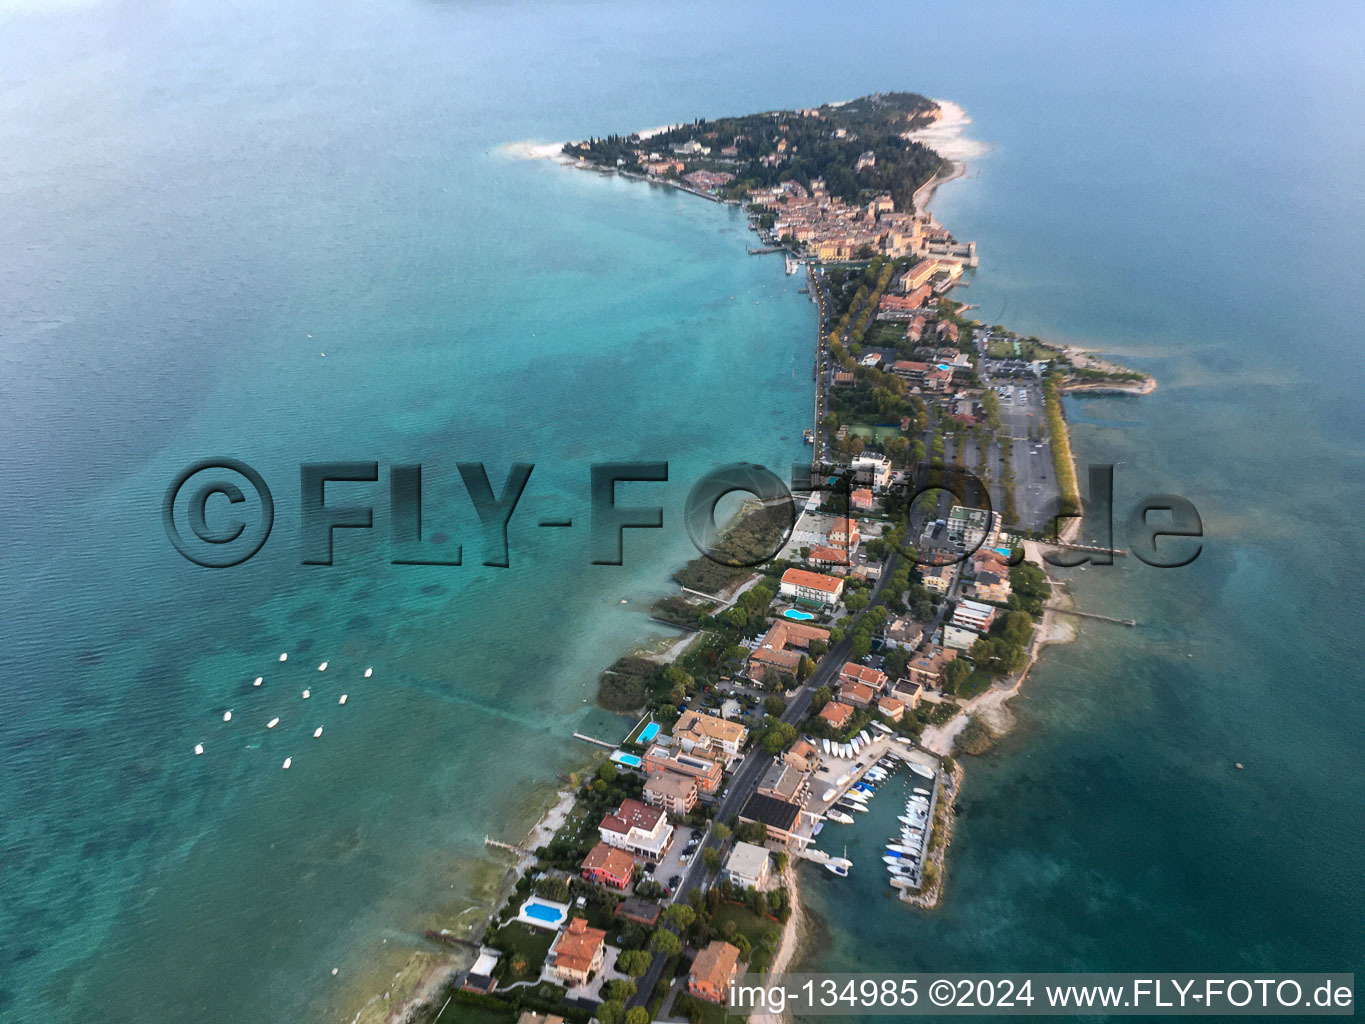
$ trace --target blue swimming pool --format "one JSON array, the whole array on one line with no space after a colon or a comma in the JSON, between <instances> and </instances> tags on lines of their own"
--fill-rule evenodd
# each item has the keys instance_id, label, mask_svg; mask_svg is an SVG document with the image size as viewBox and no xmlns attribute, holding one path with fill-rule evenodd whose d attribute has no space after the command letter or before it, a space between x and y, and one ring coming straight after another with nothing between
<instances>
[{"instance_id":1,"label":"blue swimming pool","mask_svg":"<svg viewBox=\"0 0 1365 1024\"><path fill-rule=\"evenodd\" d=\"M993 549L998 553L1004 556L1009 557L1012 553L1010 548L1004 547L998 547Z\"/></svg>"},{"instance_id":2,"label":"blue swimming pool","mask_svg":"<svg viewBox=\"0 0 1365 1024\"><path fill-rule=\"evenodd\" d=\"M814 615L811 613L794 609L788 609L783 612L784 617L792 620L801 621L808 621L813 619Z\"/></svg>"},{"instance_id":3,"label":"blue swimming pool","mask_svg":"<svg viewBox=\"0 0 1365 1024\"><path fill-rule=\"evenodd\" d=\"M633 768L639 768L642 764L642 759L636 755L617 750L611 755L610 759L615 762Z\"/></svg>"},{"instance_id":4,"label":"blue swimming pool","mask_svg":"<svg viewBox=\"0 0 1365 1024\"><path fill-rule=\"evenodd\" d=\"M519 919L528 924L552 929L556 929L564 922L568 915L568 905L544 900L538 897L532 897L523 904L518 915Z\"/></svg>"},{"instance_id":5,"label":"blue swimming pool","mask_svg":"<svg viewBox=\"0 0 1365 1024\"><path fill-rule=\"evenodd\" d=\"M637 738L637 742L643 743L647 743L653 740L660 730L659 724L655 722L651 722L646 725Z\"/></svg>"}]
</instances>

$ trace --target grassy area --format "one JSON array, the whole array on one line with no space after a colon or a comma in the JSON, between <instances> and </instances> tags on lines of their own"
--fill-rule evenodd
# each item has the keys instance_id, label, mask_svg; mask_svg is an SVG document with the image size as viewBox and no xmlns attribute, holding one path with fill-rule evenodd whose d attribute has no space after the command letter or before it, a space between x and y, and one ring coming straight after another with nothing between
<instances>
[{"instance_id":1,"label":"grassy area","mask_svg":"<svg viewBox=\"0 0 1365 1024\"><path fill-rule=\"evenodd\" d=\"M533 928L515 920L499 929L491 945L505 952L494 973L500 985L504 985L518 981L533 980L539 976L555 934L547 929Z\"/></svg>"},{"instance_id":2,"label":"grassy area","mask_svg":"<svg viewBox=\"0 0 1365 1024\"><path fill-rule=\"evenodd\" d=\"M453 1024L458 1021L462 1024L514 1024L520 1015L519 1011L496 1009L492 1007L458 1004L451 1002L435 1020L434 1024Z\"/></svg>"},{"instance_id":3,"label":"grassy area","mask_svg":"<svg viewBox=\"0 0 1365 1024\"><path fill-rule=\"evenodd\" d=\"M993 678L985 673L975 669L958 687L957 696L963 699L974 697L986 691L992 684Z\"/></svg>"},{"instance_id":4,"label":"grassy area","mask_svg":"<svg viewBox=\"0 0 1365 1024\"><path fill-rule=\"evenodd\" d=\"M997 339L991 341L987 346L987 357L994 359L1021 358L1029 360L1046 360L1054 357L1058 354L1058 350L1031 339L1019 339L1016 343Z\"/></svg>"},{"instance_id":5,"label":"grassy area","mask_svg":"<svg viewBox=\"0 0 1365 1024\"><path fill-rule=\"evenodd\" d=\"M897 426L858 424L849 426L849 433L878 444L890 438L904 436Z\"/></svg>"},{"instance_id":6,"label":"grassy area","mask_svg":"<svg viewBox=\"0 0 1365 1024\"><path fill-rule=\"evenodd\" d=\"M748 939L752 952L748 970L757 973L765 972L771 962L771 950L775 950L782 926L771 919L759 917L746 907L729 903L722 903L714 913L713 922L716 929L723 929L726 922L733 921L735 925L735 934L742 934ZM770 935L769 946L763 946L764 940Z\"/></svg>"}]
</instances>

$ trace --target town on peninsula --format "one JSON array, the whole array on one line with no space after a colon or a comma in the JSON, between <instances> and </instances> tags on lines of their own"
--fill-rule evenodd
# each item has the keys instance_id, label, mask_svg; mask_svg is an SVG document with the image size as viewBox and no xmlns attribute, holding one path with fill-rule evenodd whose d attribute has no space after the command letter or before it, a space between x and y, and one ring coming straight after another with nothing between
<instances>
[{"instance_id":1,"label":"town on peninsula","mask_svg":"<svg viewBox=\"0 0 1365 1024\"><path fill-rule=\"evenodd\" d=\"M742 209L755 236L748 254L783 259L816 308L811 358L816 398L803 430L817 488L790 505L750 502L727 527L713 552L676 570L677 592L657 600L651 615L678 636L625 655L602 674L597 701L632 722L622 738L577 735L591 756L531 836L489 836L486 845L509 865L498 905L471 929L433 921L427 949L391 998L363 1009L357 1021L649 1022L723 1020L731 980L788 969L803 936L798 870L883 875L895 913L929 913L945 897L955 801L966 780L962 759L986 752L1012 721L1006 707L1044 647L1070 638L1075 613L1047 568L1046 551L1094 549L1081 534L1081 497L1061 400L1066 392L1146 394L1155 380L1084 351L981 322L961 296L979 267L976 243L960 240L928 210L935 189L964 170L930 145L962 110L915 93L889 92L816 107L719 118L563 144L552 154L564 166L634 179ZM850 862L839 832L856 829L875 800L897 803L881 863Z\"/></svg>"}]
</instances>

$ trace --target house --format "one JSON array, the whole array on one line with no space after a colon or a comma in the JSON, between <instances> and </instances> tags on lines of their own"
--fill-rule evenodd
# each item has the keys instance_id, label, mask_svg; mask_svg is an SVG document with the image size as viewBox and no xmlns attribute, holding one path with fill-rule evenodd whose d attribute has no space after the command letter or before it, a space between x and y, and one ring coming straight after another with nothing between
<instances>
[{"instance_id":1,"label":"house","mask_svg":"<svg viewBox=\"0 0 1365 1024\"><path fill-rule=\"evenodd\" d=\"M739 950L734 946L721 940L714 940L697 954L690 969L688 979L688 991L691 996L724 1006L728 1001L730 983L738 972Z\"/></svg>"},{"instance_id":2,"label":"house","mask_svg":"<svg viewBox=\"0 0 1365 1024\"><path fill-rule=\"evenodd\" d=\"M694 777L681 775L670 771L649 774L644 786L643 793L645 802L651 806L659 808L676 817L683 817L695 807L698 796L698 784Z\"/></svg>"},{"instance_id":3,"label":"house","mask_svg":"<svg viewBox=\"0 0 1365 1024\"><path fill-rule=\"evenodd\" d=\"M850 563L849 555L846 549L827 546L816 546L810 550L806 561L819 568L840 567L847 567Z\"/></svg>"},{"instance_id":4,"label":"house","mask_svg":"<svg viewBox=\"0 0 1365 1024\"><path fill-rule=\"evenodd\" d=\"M640 924L648 928L652 928L657 924L662 912L662 905L657 901L634 897L627 897L618 904L615 912L615 916L622 919Z\"/></svg>"},{"instance_id":5,"label":"house","mask_svg":"<svg viewBox=\"0 0 1365 1024\"><path fill-rule=\"evenodd\" d=\"M792 803L802 803L809 790L809 773L798 769L784 761L778 760L768 766L756 787L757 793Z\"/></svg>"},{"instance_id":6,"label":"house","mask_svg":"<svg viewBox=\"0 0 1365 1024\"><path fill-rule=\"evenodd\" d=\"M856 380L854 373L850 371L836 371L834 375L833 384L834 387L850 387L854 385Z\"/></svg>"},{"instance_id":7,"label":"house","mask_svg":"<svg viewBox=\"0 0 1365 1024\"><path fill-rule=\"evenodd\" d=\"M920 568L922 584L927 591L941 595L946 594L951 586L955 569L954 563L935 566L923 564Z\"/></svg>"},{"instance_id":8,"label":"house","mask_svg":"<svg viewBox=\"0 0 1365 1024\"><path fill-rule=\"evenodd\" d=\"M604 956L605 931L590 927L583 918L574 918L556 937L549 950L547 962L556 978L572 986L586 984L590 976L602 968Z\"/></svg>"},{"instance_id":9,"label":"house","mask_svg":"<svg viewBox=\"0 0 1365 1024\"><path fill-rule=\"evenodd\" d=\"M898 280L896 286L901 292L910 292L927 284L936 272L940 269L936 260L923 260L905 271Z\"/></svg>"},{"instance_id":10,"label":"house","mask_svg":"<svg viewBox=\"0 0 1365 1024\"><path fill-rule=\"evenodd\" d=\"M906 672L910 681L918 683L927 688L941 688L943 670L947 664L957 657L957 651L945 649L941 646L930 644L925 647L907 663Z\"/></svg>"},{"instance_id":11,"label":"house","mask_svg":"<svg viewBox=\"0 0 1365 1024\"><path fill-rule=\"evenodd\" d=\"M585 879L622 890L627 889L630 884L634 867L633 858L623 850L608 845L604 842L598 842L587 855L581 865L581 874Z\"/></svg>"},{"instance_id":12,"label":"house","mask_svg":"<svg viewBox=\"0 0 1365 1024\"><path fill-rule=\"evenodd\" d=\"M825 607L834 607L842 597L844 582L837 578L796 568L790 568L784 573L780 586L780 595L789 599L801 601L809 601Z\"/></svg>"},{"instance_id":13,"label":"house","mask_svg":"<svg viewBox=\"0 0 1365 1024\"><path fill-rule=\"evenodd\" d=\"M603 842L633 854L657 861L662 855L667 846L673 830L662 810L650 807L637 800L626 798L615 812L606 814L599 825L599 833Z\"/></svg>"},{"instance_id":14,"label":"house","mask_svg":"<svg viewBox=\"0 0 1365 1024\"><path fill-rule=\"evenodd\" d=\"M795 675L801 658L807 655L811 644L818 641L827 644L830 634L827 630L794 622L785 618L779 618L772 625L747 660L746 673L753 681L762 682L766 670L770 667Z\"/></svg>"},{"instance_id":15,"label":"house","mask_svg":"<svg viewBox=\"0 0 1365 1024\"><path fill-rule=\"evenodd\" d=\"M861 683L873 690L879 692L885 689L888 681L887 675L881 670L850 661L845 663L840 671L839 678L840 684L849 683Z\"/></svg>"},{"instance_id":16,"label":"house","mask_svg":"<svg viewBox=\"0 0 1365 1024\"><path fill-rule=\"evenodd\" d=\"M884 455L869 453L865 453L853 458L851 465L856 482L870 484L872 489L879 492L886 489L889 484L892 470L889 458Z\"/></svg>"},{"instance_id":17,"label":"house","mask_svg":"<svg viewBox=\"0 0 1365 1024\"><path fill-rule=\"evenodd\" d=\"M969 600L962 600L956 606L951 621L953 625L978 631L983 633L989 630L997 614L997 609L992 606Z\"/></svg>"},{"instance_id":18,"label":"house","mask_svg":"<svg viewBox=\"0 0 1365 1024\"><path fill-rule=\"evenodd\" d=\"M501 951L485 946L481 946L475 962L470 968L460 986L462 990L484 994L490 994L496 987L495 968L502 955Z\"/></svg>"},{"instance_id":19,"label":"house","mask_svg":"<svg viewBox=\"0 0 1365 1024\"><path fill-rule=\"evenodd\" d=\"M852 491L850 498L853 508L860 511L872 511L876 505L876 501L872 490L865 488L860 488Z\"/></svg>"},{"instance_id":20,"label":"house","mask_svg":"<svg viewBox=\"0 0 1365 1024\"><path fill-rule=\"evenodd\" d=\"M767 848L744 842L736 842L724 865L722 876L741 888L751 888L760 889L764 887L769 877L770 857Z\"/></svg>"},{"instance_id":21,"label":"house","mask_svg":"<svg viewBox=\"0 0 1365 1024\"><path fill-rule=\"evenodd\" d=\"M857 552L860 542L860 533L856 521L843 517L835 519L827 535L827 541L831 547L846 548L851 556Z\"/></svg>"},{"instance_id":22,"label":"house","mask_svg":"<svg viewBox=\"0 0 1365 1024\"><path fill-rule=\"evenodd\" d=\"M840 685L836 695L836 700L857 708L868 708L875 697L875 691L870 687L860 682L845 682Z\"/></svg>"},{"instance_id":23,"label":"house","mask_svg":"<svg viewBox=\"0 0 1365 1024\"><path fill-rule=\"evenodd\" d=\"M688 710L683 713L674 725L672 732L675 741L681 740L685 749L688 741L714 754L724 755L727 765L740 757L749 730L741 724L696 711Z\"/></svg>"},{"instance_id":24,"label":"house","mask_svg":"<svg viewBox=\"0 0 1365 1024\"><path fill-rule=\"evenodd\" d=\"M919 645L923 635L923 630L920 625L907 617L901 616L888 621L883 630L886 645L895 648L912 650Z\"/></svg>"},{"instance_id":25,"label":"house","mask_svg":"<svg viewBox=\"0 0 1365 1024\"><path fill-rule=\"evenodd\" d=\"M810 838L798 835L802 806L772 797L756 793L751 795L738 816L740 822L760 823L765 826L767 839L786 845L794 845L803 848Z\"/></svg>"},{"instance_id":26,"label":"house","mask_svg":"<svg viewBox=\"0 0 1365 1024\"><path fill-rule=\"evenodd\" d=\"M900 701L908 708L912 709L917 706L924 692L924 687L921 683L908 680L900 680L894 686L892 692L893 698Z\"/></svg>"},{"instance_id":27,"label":"house","mask_svg":"<svg viewBox=\"0 0 1365 1024\"><path fill-rule=\"evenodd\" d=\"M701 793L709 794L718 791L722 778L722 767L720 763L708 755L704 750L696 749L689 751L679 747L667 747L656 743L649 748L643 757L643 763L647 774L673 773L693 779Z\"/></svg>"},{"instance_id":28,"label":"house","mask_svg":"<svg viewBox=\"0 0 1365 1024\"><path fill-rule=\"evenodd\" d=\"M878 699L876 707L878 712L886 718L894 722L899 722L903 717L906 705L899 700L891 697L883 697Z\"/></svg>"},{"instance_id":29,"label":"house","mask_svg":"<svg viewBox=\"0 0 1365 1024\"><path fill-rule=\"evenodd\" d=\"M849 723L853 716L853 707L847 703L831 700L820 711L818 717L827 722L834 731L838 732L843 730Z\"/></svg>"},{"instance_id":30,"label":"house","mask_svg":"<svg viewBox=\"0 0 1365 1024\"><path fill-rule=\"evenodd\" d=\"M972 585L972 591L975 597L983 601L1002 603L1007 602L1011 592L1008 578L998 573L987 570L981 570Z\"/></svg>"},{"instance_id":31,"label":"house","mask_svg":"<svg viewBox=\"0 0 1365 1024\"><path fill-rule=\"evenodd\" d=\"M818 749L808 739L800 738L783 755L783 761L801 771L809 772L815 770L818 766L820 758Z\"/></svg>"}]
</instances>

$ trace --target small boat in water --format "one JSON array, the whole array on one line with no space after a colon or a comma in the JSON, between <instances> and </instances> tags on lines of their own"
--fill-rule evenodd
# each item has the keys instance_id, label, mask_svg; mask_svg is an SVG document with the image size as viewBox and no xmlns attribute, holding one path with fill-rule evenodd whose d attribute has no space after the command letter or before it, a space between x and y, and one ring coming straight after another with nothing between
<instances>
[{"instance_id":1,"label":"small boat in water","mask_svg":"<svg viewBox=\"0 0 1365 1024\"><path fill-rule=\"evenodd\" d=\"M844 856L840 857L832 857L823 865L831 872L840 877L847 877L852 862L846 857L847 849L845 846Z\"/></svg>"},{"instance_id":2,"label":"small boat in water","mask_svg":"<svg viewBox=\"0 0 1365 1024\"><path fill-rule=\"evenodd\" d=\"M934 773L914 762L906 760L912 771L921 776L932 781L934 777Z\"/></svg>"},{"instance_id":3,"label":"small boat in water","mask_svg":"<svg viewBox=\"0 0 1365 1024\"><path fill-rule=\"evenodd\" d=\"M270 720L267 724L267 729L273 729L279 722L279 718L275 717Z\"/></svg>"},{"instance_id":4,"label":"small boat in water","mask_svg":"<svg viewBox=\"0 0 1365 1024\"><path fill-rule=\"evenodd\" d=\"M315 738L320 738L323 732L323 727L319 727L314 731L313 736Z\"/></svg>"},{"instance_id":5,"label":"small boat in water","mask_svg":"<svg viewBox=\"0 0 1365 1024\"><path fill-rule=\"evenodd\" d=\"M222 719L225 723L231 721L232 717L232 710L228 710L223 713Z\"/></svg>"},{"instance_id":6,"label":"small boat in water","mask_svg":"<svg viewBox=\"0 0 1365 1024\"><path fill-rule=\"evenodd\" d=\"M867 794L855 788L849 790L844 797L860 803L866 803L869 798Z\"/></svg>"},{"instance_id":7,"label":"small boat in water","mask_svg":"<svg viewBox=\"0 0 1365 1024\"><path fill-rule=\"evenodd\" d=\"M915 848L901 844L892 843L887 846L887 850L892 853L902 854L904 857L915 858L919 857L919 851Z\"/></svg>"},{"instance_id":8,"label":"small boat in water","mask_svg":"<svg viewBox=\"0 0 1365 1024\"><path fill-rule=\"evenodd\" d=\"M329 663L325 661L318 666L318 671L321 672L326 671Z\"/></svg>"},{"instance_id":9,"label":"small boat in water","mask_svg":"<svg viewBox=\"0 0 1365 1024\"><path fill-rule=\"evenodd\" d=\"M257 676L253 683L253 687L260 687L263 682L263 677Z\"/></svg>"},{"instance_id":10,"label":"small boat in water","mask_svg":"<svg viewBox=\"0 0 1365 1024\"><path fill-rule=\"evenodd\" d=\"M286 757L282 765L282 768L287 770L291 767L292 763L292 757Z\"/></svg>"},{"instance_id":11,"label":"small boat in water","mask_svg":"<svg viewBox=\"0 0 1365 1024\"><path fill-rule=\"evenodd\" d=\"M929 790L919 787L915 787L912 792L915 794L921 795L927 798L931 795Z\"/></svg>"},{"instance_id":12,"label":"small boat in water","mask_svg":"<svg viewBox=\"0 0 1365 1024\"><path fill-rule=\"evenodd\" d=\"M348 694L342 694L339 699L339 704L342 705L346 704L348 698Z\"/></svg>"},{"instance_id":13,"label":"small boat in water","mask_svg":"<svg viewBox=\"0 0 1365 1024\"><path fill-rule=\"evenodd\" d=\"M286 653L281 653L279 657L279 662L283 662L287 661L288 656L286 651Z\"/></svg>"},{"instance_id":14,"label":"small boat in water","mask_svg":"<svg viewBox=\"0 0 1365 1024\"><path fill-rule=\"evenodd\" d=\"M204 754L204 748L203 744L196 744L194 748L194 752L196 756Z\"/></svg>"},{"instance_id":15,"label":"small boat in water","mask_svg":"<svg viewBox=\"0 0 1365 1024\"><path fill-rule=\"evenodd\" d=\"M806 429L803 434L803 443L808 444L814 444L814 438L813 431L809 429Z\"/></svg>"},{"instance_id":16,"label":"small boat in water","mask_svg":"<svg viewBox=\"0 0 1365 1024\"><path fill-rule=\"evenodd\" d=\"M902 876L893 876L890 881L891 886L900 890L908 890L916 888L912 881L908 877Z\"/></svg>"},{"instance_id":17,"label":"small boat in water","mask_svg":"<svg viewBox=\"0 0 1365 1024\"><path fill-rule=\"evenodd\" d=\"M843 824L851 824L855 821L850 815L837 809L831 809L824 814L828 820Z\"/></svg>"},{"instance_id":18,"label":"small boat in water","mask_svg":"<svg viewBox=\"0 0 1365 1024\"><path fill-rule=\"evenodd\" d=\"M853 786L854 790L865 794L870 797L875 794L875 787L869 783L860 781Z\"/></svg>"},{"instance_id":19,"label":"small boat in water","mask_svg":"<svg viewBox=\"0 0 1365 1024\"><path fill-rule=\"evenodd\" d=\"M866 813L869 809L863 804L853 801L841 800L835 806L840 810L848 812Z\"/></svg>"},{"instance_id":20,"label":"small boat in water","mask_svg":"<svg viewBox=\"0 0 1365 1024\"><path fill-rule=\"evenodd\" d=\"M364 678L371 678L373 671L372 667L367 667L364 673Z\"/></svg>"},{"instance_id":21,"label":"small boat in water","mask_svg":"<svg viewBox=\"0 0 1365 1024\"><path fill-rule=\"evenodd\" d=\"M311 691L308 689L304 689L302 692L302 699L309 699L311 695Z\"/></svg>"}]
</instances>

